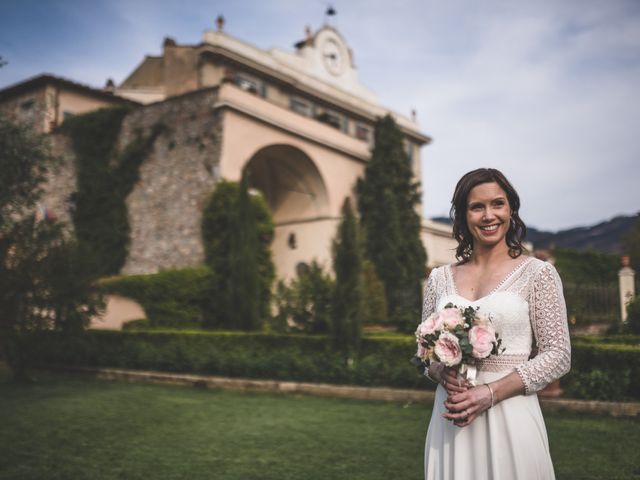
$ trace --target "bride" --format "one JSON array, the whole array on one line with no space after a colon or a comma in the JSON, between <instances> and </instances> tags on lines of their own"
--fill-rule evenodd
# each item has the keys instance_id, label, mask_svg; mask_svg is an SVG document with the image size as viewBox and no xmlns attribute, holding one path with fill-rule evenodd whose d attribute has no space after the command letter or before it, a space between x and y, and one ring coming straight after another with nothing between
<instances>
[{"instance_id":1,"label":"bride","mask_svg":"<svg viewBox=\"0 0 640 480\"><path fill-rule=\"evenodd\" d=\"M472 171L463 176L457 184L452 201L453 232L458 244L456 252L457 263L434 269L429 276L425 290L422 319L452 303L459 307L473 306L481 313L489 315L502 341L503 352L478 361L476 387L460 380L455 370L432 361L425 374L438 383L425 446L425 479L493 479L498 480L555 479L549 449L547 435L536 392L568 372L570 365L570 345L565 306L560 278L551 264L523 255L522 240L527 229L518 214L520 204L519 195L499 170L482 168Z\"/></svg>"}]
</instances>

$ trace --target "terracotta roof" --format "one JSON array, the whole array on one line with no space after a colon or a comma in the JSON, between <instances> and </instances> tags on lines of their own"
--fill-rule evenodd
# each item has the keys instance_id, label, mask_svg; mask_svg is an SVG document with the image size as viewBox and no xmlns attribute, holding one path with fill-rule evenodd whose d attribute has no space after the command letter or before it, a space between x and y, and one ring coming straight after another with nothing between
<instances>
[{"instance_id":1,"label":"terracotta roof","mask_svg":"<svg viewBox=\"0 0 640 480\"><path fill-rule=\"evenodd\" d=\"M98 98L106 100L111 100L116 102L134 105L138 105L140 103L117 96L111 93L66 79L49 74L42 74L15 84L0 90L0 101L7 99L19 94L51 84Z\"/></svg>"}]
</instances>

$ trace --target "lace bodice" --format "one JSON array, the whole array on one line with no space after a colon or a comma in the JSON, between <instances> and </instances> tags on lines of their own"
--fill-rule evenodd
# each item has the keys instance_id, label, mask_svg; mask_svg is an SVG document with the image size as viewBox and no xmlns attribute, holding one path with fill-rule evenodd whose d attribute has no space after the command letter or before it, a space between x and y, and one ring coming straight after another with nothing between
<instances>
[{"instance_id":1,"label":"lace bodice","mask_svg":"<svg viewBox=\"0 0 640 480\"><path fill-rule=\"evenodd\" d=\"M483 313L490 315L496 331L502 340L502 345L505 349L501 354L490 358L488 363L498 364L519 359L515 367L525 386L525 393L534 393L567 373L570 367L570 344L566 310L561 281L557 272L551 264L532 258L528 258L520 264L489 294L474 301L464 298L457 292L450 265L433 269L427 281L424 292L422 318L423 322L432 312L441 310L450 302L460 307L473 306ZM534 341L538 352L534 358L530 358Z\"/></svg>"}]
</instances>

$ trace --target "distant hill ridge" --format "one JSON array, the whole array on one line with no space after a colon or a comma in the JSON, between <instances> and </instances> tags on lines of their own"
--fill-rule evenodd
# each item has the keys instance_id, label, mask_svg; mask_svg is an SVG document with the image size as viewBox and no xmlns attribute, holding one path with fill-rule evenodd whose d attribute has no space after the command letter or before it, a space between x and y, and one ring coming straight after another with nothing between
<instances>
[{"instance_id":1,"label":"distant hill ridge","mask_svg":"<svg viewBox=\"0 0 640 480\"><path fill-rule=\"evenodd\" d=\"M544 231L528 226L526 239L532 243L536 249L544 249L553 246L561 248L569 248L579 250L593 250L617 254L621 253L621 239L633 226L640 218L640 213L629 216L617 216L611 219L592 226L579 227L563 230L556 232ZM451 220L447 217L436 217L432 220L451 224Z\"/></svg>"}]
</instances>

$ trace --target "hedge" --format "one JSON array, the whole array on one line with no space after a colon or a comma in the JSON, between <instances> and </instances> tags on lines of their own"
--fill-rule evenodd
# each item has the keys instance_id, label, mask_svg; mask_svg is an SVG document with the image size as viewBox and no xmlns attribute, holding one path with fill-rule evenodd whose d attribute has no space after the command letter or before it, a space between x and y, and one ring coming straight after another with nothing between
<instances>
[{"instance_id":1,"label":"hedge","mask_svg":"<svg viewBox=\"0 0 640 480\"><path fill-rule=\"evenodd\" d=\"M71 337L53 332L41 332L31 337L29 351L35 365L47 364L142 369L228 376L248 378L408 388L433 388L432 384L418 373L409 362L416 342L410 337L399 339L364 339L358 357L349 362L330 348L330 342L326 336L268 334L258 333L183 331L89 331L80 337Z\"/></svg>"},{"instance_id":2,"label":"hedge","mask_svg":"<svg viewBox=\"0 0 640 480\"><path fill-rule=\"evenodd\" d=\"M50 364L140 369L228 376L233 377L407 388L433 389L433 384L420 375L408 362L416 346L413 337L363 337L360 354L349 363L331 349L328 338L323 336L227 332L179 331L89 331L80 337L71 337L53 332L42 332L31 337L29 350L35 364ZM609 400L640 399L640 345L599 342L577 338L572 344L572 371L561 381L567 397Z\"/></svg>"},{"instance_id":3,"label":"hedge","mask_svg":"<svg viewBox=\"0 0 640 480\"><path fill-rule=\"evenodd\" d=\"M106 294L116 294L131 298L139 302L145 311L148 321L138 322L138 326L187 328L199 328L203 321L203 306L210 291L213 280L213 274L206 266L172 270L163 270L156 274L132 275L103 279L100 284L101 291Z\"/></svg>"}]
</instances>

